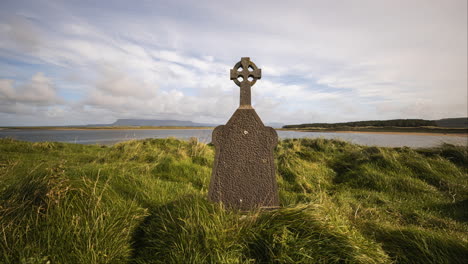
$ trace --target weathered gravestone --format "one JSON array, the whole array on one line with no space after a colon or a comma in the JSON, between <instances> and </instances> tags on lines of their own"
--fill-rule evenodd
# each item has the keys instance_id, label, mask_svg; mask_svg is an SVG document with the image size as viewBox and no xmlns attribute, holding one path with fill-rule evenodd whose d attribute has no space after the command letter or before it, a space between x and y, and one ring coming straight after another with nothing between
<instances>
[{"instance_id":1,"label":"weathered gravestone","mask_svg":"<svg viewBox=\"0 0 468 264\"><path fill-rule=\"evenodd\" d=\"M264 208L278 207L279 203L273 152L278 140L277 133L273 128L265 126L251 105L251 87L255 84L256 80L261 78L261 70L247 57L243 57L230 72L230 77L240 88L240 105L226 125L222 125L215 128L212 135L212 142L215 147L215 158L209 192L209 200L216 202L222 202L226 207L246 210L259 207Z\"/></svg>"}]
</instances>

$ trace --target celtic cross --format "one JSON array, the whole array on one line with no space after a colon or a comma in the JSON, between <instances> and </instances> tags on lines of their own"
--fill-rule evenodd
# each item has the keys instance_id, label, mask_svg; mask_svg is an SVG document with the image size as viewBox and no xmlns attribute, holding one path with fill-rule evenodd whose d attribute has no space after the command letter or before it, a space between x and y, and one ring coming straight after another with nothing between
<instances>
[{"instance_id":1,"label":"celtic cross","mask_svg":"<svg viewBox=\"0 0 468 264\"><path fill-rule=\"evenodd\" d=\"M234 68L230 70L230 79L234 81L240 88L240 108L251 108L251 88L256 82L256 80L261 79L261 69L258 69L256 65L251 61L249 57L242 57L240 61L235 64Z\"/></svg>"},{"instance_id":2,"label":"celtic cross","mask_svg":"<svg viewBox=\"0 0 468 264\"><path fill-rule=\"evenodd\" d=\"M265 126L255 110L251 105L251 88L261 76L261 70L247 57L243 57L230 71L230 77L240 88L240 104L226 124L218 126L212 132L212 142L215 148L215 154L208 196L210 201L223 203L228 208L244 210L256 210L255 208L271 209L279 207L279 199L276 176L274 149L278 141L278 135L273 128Z\"/></svg>"}]
</instances>

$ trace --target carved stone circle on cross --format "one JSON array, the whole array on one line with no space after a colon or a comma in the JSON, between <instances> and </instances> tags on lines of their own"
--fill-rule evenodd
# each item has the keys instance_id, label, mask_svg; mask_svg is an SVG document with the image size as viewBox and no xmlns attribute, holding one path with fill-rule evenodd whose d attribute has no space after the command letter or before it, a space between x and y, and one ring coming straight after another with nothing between
<instances>
[{"instance_id":1,"label":"carved stone circle on cross","mask_svg":"<svg viewBox=\"0 0 468 264\"><path fill-rule=\"evenodd\" d=\"M279 206L279 201L276 178L273 152L278 140L277 132L272 128L265 126L251 105L251 88L261 76L261 70L247 57L243 57L230 71L230 77L240 88L240 105L226 124L215 128L212 135L212 142L215 147L215 157L208 197L211 201L223 203L226 207L243 210L258 208L274 208Z\"/></svg>"}]
</instances>

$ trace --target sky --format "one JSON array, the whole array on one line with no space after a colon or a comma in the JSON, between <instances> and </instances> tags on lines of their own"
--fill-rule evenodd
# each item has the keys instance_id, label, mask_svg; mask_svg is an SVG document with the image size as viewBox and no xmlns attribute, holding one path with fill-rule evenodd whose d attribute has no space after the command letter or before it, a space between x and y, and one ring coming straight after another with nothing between
<instances>
[{"instance_id":1,"label":"sky","mask_svg":"<svg viewBox=\"0 0 468 264\"><path fill-rule=\"evenodd\" d=\"M79 125L111 123L120 118L188 120L196 122L219 124L226 122L239 105L239 88L229 78L229 70L243 57L249 57L262 71L262 77L252 88L252 105L265 123L277 122L285 124L412 118L434 119L468 116L467 93L467 0L400 0L258 1L188 1L87 1L2 0L0 4L0 126Z\"/></svg>"}]
</instances>

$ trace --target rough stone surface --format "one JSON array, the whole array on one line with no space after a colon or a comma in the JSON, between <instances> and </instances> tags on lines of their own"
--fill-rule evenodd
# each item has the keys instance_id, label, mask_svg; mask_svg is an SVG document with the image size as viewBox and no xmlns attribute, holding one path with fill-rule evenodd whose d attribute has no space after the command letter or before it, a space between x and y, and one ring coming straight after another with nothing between
<instances>
[{"instance_id":1,"label":"rough stone surface","mask_svg":"<svg viewBox=\"0 0 468 264\"><path fill-rule=\"evenodd\" d=\"M212 139L216 152L212 175L209 192L209 200L216 202L222 202L226 207L246 210L261 207L275 207L279 205L278 191L275 175L275 169L273 152L278 140L276 131L270 127L266 127L250 104L250 88L261 76L261 71L247 58L242 58L231 71L231 78L241 89L240 105L226 125L217 126L213 132ZM239 76L244 77L242 81L237 80ZM253 77L250 82L247 77ZM238 67L243 67L240 72Z\"/></svg>"}]
</instances>

